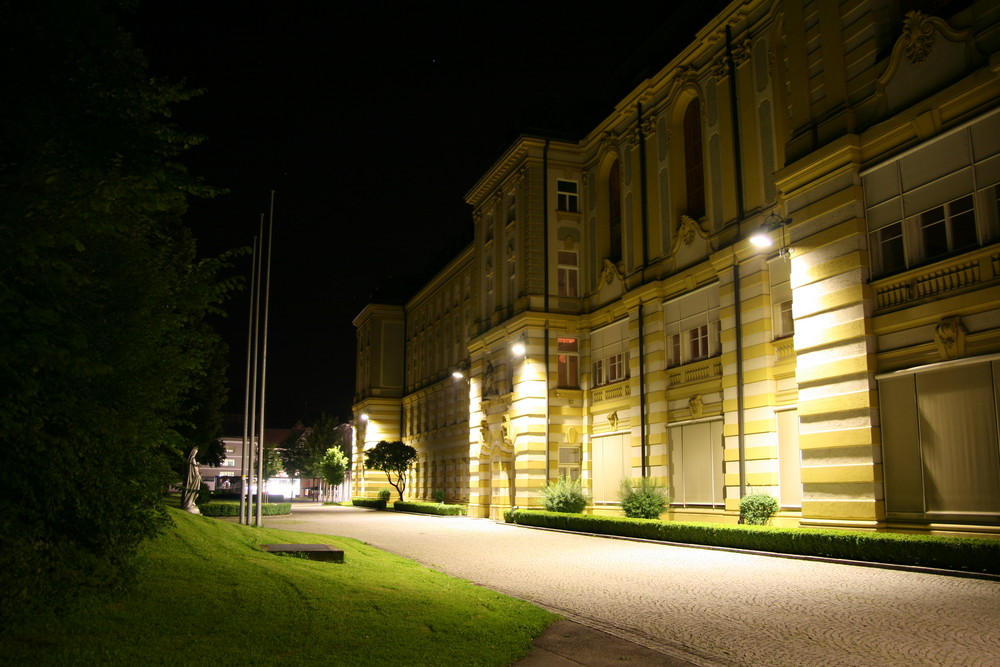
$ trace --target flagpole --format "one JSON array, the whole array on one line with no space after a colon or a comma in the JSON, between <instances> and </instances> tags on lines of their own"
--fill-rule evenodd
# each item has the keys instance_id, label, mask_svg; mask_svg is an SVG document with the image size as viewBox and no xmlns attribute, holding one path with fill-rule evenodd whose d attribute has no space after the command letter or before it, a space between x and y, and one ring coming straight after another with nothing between
<instances>
[{"instance_id":1,"label":"flagpole","mask_svg":"<svg viewBox=\"0 0 1000 667\"><path fill-rule=\"evenodd\" d=\"M249 492L247 503L247 525L251 525L253 514L253 481L255 477L255 468L254 464L259 443L259 426L256 419L257 412L259 366L259 360L261 289L264 238L263 234L263 225L264 215L260 214L260 240L258 258L256 266L256 282L254 315L253 372L250 426L252 435L251 440L248 474L250 482L248 486ZM257 491L258 497L260 492L260 483L257 479Z\"/></svg>"},{"instance_id":2,"label":"flagpole","mask_svg":"<svg viewBox=\"0 0 1000 667\"><path fill-rule=\"evenodd\" d=\"M241 453L241 466L240 473L241 477L240 506L239 523L244 524L248 523L249 505L248 497L249 481L249 456L251 456L248 445L248 432L250 413L251 357L252 359L254 314L255 307L256 267L258 251L258 236L254 236L251 272L249 309L248 314L248 329L245 386L245 391L242 448ZM252 443L252 432L249 439Z\"/></svg>"},{"instance_id":3,"label":"flagpole","mask_svg":"<svg viewBox=\"0 0 1000 667\"><path fill-rule=\"evenodd\" d=\"M274 211L275 191L271 189L268 230L267 249L267 267L264 288L264 312L261 372L260 437L258 453L258 490L256 510L256 525L261 527L262 499L264 479L263 474L264 453L265 395L266 384L267 350L271 261Z\"/></svg>"}]
</instances>

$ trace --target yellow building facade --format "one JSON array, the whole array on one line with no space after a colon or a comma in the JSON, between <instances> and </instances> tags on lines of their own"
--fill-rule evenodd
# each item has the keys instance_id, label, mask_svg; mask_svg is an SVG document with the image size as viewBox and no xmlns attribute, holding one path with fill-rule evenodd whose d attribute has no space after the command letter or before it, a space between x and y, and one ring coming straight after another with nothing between
<instances>
[{"instance_id":1,"label":"yellow building facade","mask_svg":"<svg viewBox=\"0 0 1000 667\"><path fill-rule=\"evenodd\" d=\"M675 60L635 88L602 123L577 141L525 135L518 139L468 193L476 233L473 243L403 305L370 304L358 317L355 493L371 495L385 475L363 469L363 450L382 440L403 439L420 453L408 483L408 496L428 500L436 490L477 516L498 518L508 507L540 507L540 489L561 475L582 479L596 513L621 513L616 491L622 478L653 477L668 488L673 501L665 519L736 522L742 495L767 492L781 503L777 524L1000 533L1000 6L992 2L965 2L946 16L902 12L897 1L736 1L701 30Z\"/></svg>"}]
</instances>

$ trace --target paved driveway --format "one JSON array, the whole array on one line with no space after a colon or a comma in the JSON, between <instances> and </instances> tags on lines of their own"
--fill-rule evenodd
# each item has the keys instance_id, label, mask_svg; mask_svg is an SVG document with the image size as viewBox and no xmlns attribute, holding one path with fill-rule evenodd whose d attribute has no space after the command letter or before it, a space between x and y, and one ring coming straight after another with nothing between
<instances>
[{"instance_id":1,"label":"paved driveway","mask_svg":"<svg viewBox=\"0 0 1000 667\"><path fill-rule=\"evenodd\" d=\"M715 665L1000 665L1000 582L653 544L530 529L463 517L439 517L375 511L357 508L295 505L291 516L264 518L267 527L352 537L453 575L556 611L568 618L698 664Z\"/></svg>"}]
</instances>

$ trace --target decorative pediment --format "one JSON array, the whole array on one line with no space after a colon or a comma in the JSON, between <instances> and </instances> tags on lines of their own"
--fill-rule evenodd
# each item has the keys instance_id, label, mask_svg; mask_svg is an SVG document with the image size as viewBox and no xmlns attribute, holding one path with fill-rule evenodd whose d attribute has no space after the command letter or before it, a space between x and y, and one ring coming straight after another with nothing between
<instances>
[{"instance_id":1,"label":"decorative pediment","mask_svg":"<svg viewBox=\"0 0 1000 667\"><path fill-rule=\"evenodd\" d=\"M671 250L671 254L676 254L682 242L685 246L689 246L699 237L707 242L709 237L696 220L686 214L681 216L679 224L676 232Z\"/></svg>"},{"instance_id":2,"label":"decorative pediment","mask_svg":"<svg viewBox=\"0 0 1000 667\"><path fill-rule=\"evenodd\" d=\"M880 92L887 97L888 111L898 109L919 99L923 99L949 82L973 65L975 61L983 57L978 53L971 32L953 29L944 20L916 11L908 11L905 18L902 32L894 47L886 69L877 81Z\"/></svg>"},{"instance_id":3,"label":"decorative pediment","mask_svg":"<svg viewBox=\"0 0 1000 667\"><path fill-rule=\"evenodd\" d=\"M624 283L624 279L616 265L608 259L605 259L599 281L601 284L611 285L616 281L620 283Z\"/></svg>"}]
</instances>

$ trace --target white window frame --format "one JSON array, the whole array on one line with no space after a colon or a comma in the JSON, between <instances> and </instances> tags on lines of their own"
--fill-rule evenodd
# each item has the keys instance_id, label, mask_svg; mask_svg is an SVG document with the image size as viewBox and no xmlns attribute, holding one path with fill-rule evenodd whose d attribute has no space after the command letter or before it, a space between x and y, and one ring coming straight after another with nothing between
<instances>
[{"instance_id":1,"label":"white window frame","mask_svg":"<svg viewBox=\"0 0 1000 667\"><path fill-rule=\"evenodd\" d=\"M558 296L568 298L575 298L579 296L579 253L574 249L561 249L557 251L557 286Z\"/></svg>"},{"instance_id":2,"label":"white window frame","mask_svg":"<svg viewBox=\"0 0 1000 667\"><path fill-rule=\"evenodd\" d=\"M627 320L622 320L613 324L591 333L591 348L593 367L592 385L596 387L626 380L629 376L629 367Z\"/></svg>"},{"instance_id":3,"label":"white window frame","mask_svg":"<svg viewBox=\"0 0 1000 667\"><path fill-rule=\"evenodd\" d=\"M668 367L674 367L718 356L721 352L721 326L719 311L718 283L714 283L671 300L664 303L664 316Z\"/></svg>"},{"instance_id":4,"label":"white window frame","mask_svg":"<svg viewBox=\"0 0 1000 667\"><path fill-rule=\"evenodd\" d=\"M557 386L564 388L579 388L579 339L575 338L559 336L557 340Z\"/></svg>"},{"instance_id":5,"label":"white window frame","mask_svg":"<svg viewBox=\"0 0 1000 667\"><path fill-rule=\"evenodd\" d=\"M559 458L559 478L565 477L570 480L574 481L580 478L581 473L582 451L579 446L560 446L558 454Z\"/></svg>"},{"instance_id":6,"label":"white window frame","mask_svg":"<svg viewBox=\"0 0 1000 667\"><path fill-rule=\"evenodd\" d=\"M563 212L576 213L580 213L579 200L579 182L575 180L563 179L557 179L556 183L557 193L557 210Z\"/></svg>"},{"instance_id":7,"label":"white window frame","mask_svg":"<svg viewBox=\"0 0 1000 667\"><path fill-rule=\"evenodd\" d=\"M794 322L792 306L792 294L790 278L790 259L786 256L779 256L768 261L768 266L772 319L772 339L778 339L794 335Z\"/></svg>"},{"instance_id":8,"label":"white window frame","mask_svg":"<svg viewBox=\"0 0 1000 667\"><path fill-rule=\"evenodd\" d=\"M1000 191L1000 112L994 111L934 138L862 173L873 276L878 278L904 271L977 247L982 247L1000 239L1000 221L997 210L997 197ZM927 247L924 229L927 215L940 210L945 239L937 248ZM963 219L975 229L976 241L963 243L955 225ZM954 207L971 202L971 212L966 204L960 211Z\"/></svg>"}]
</instances>

